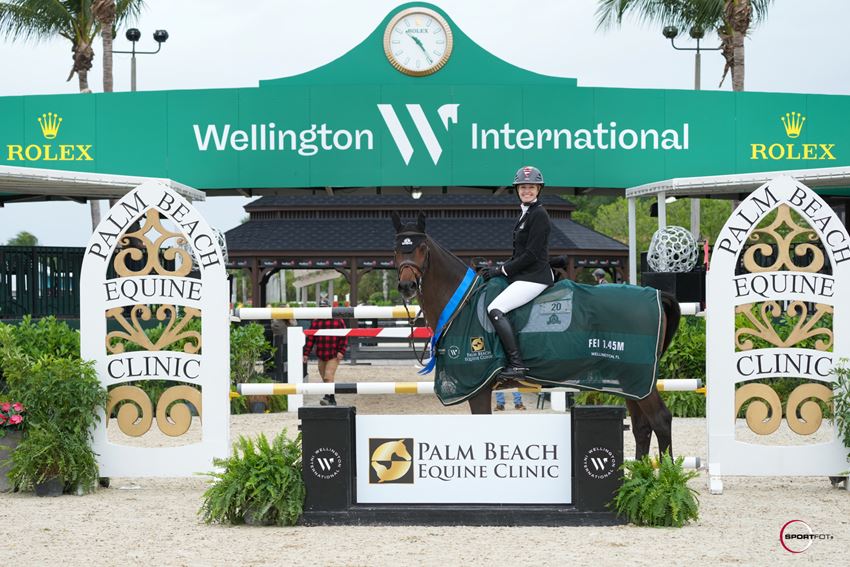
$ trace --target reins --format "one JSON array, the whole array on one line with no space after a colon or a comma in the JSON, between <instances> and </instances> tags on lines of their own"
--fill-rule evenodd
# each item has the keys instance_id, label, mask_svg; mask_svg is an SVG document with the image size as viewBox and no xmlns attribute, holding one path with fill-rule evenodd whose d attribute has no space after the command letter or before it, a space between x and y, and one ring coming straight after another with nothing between
<instances>
[{"instance_id":1,"label":"reins","mask_svg":"<svg viewBox=\"0 0 850 567\"><path fill-rule=\"evenodd\" d=\"M422 281L430 263L431 244L440 245L428 238L427 242L425 260L421 266L409 259L401 262L398 267L399 281L405 269L412 271L416 285L416 293L422 303L423 293ZM465 300L475 292L484 281L479 279L479 286L470 289L470 292L466 293L464 299L451 315L443 328L448 328L460 312ZM428 348L429 342L424 345L421 354L417 353L413 339L413 331L410 332L409 343L416 359L420 365L425 366L425 354ZM410 309L406 300L402 295L402 302L406 311L409 324L412 330L418 317L410 317ZM423 233L413 232L404 232L397 235L407 235L428 236ZM423 307L420 311L420 315L426 326L429 326ZM437 352L431 352L431 358L435 357ZM438 332L435 328L431 332Z\"/></svg>"}]
</instances>

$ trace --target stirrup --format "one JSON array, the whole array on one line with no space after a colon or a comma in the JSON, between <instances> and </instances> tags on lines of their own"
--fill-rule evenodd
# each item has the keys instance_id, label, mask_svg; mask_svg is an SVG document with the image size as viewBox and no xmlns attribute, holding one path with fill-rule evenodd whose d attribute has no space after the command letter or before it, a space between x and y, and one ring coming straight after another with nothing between
<instances>
[{"instance_id":1,"label":"stirrup","mask_svg":"<svg viewBox=\"0 0 850 567\"><path fill-rule=\"evenodd\" d=\"M498 376L500 380L506 381L509 380L520 380L526 377L526 373L530 370L525 367L517 367L507 366L501 370Z\"/></svg>"}]
</instances>

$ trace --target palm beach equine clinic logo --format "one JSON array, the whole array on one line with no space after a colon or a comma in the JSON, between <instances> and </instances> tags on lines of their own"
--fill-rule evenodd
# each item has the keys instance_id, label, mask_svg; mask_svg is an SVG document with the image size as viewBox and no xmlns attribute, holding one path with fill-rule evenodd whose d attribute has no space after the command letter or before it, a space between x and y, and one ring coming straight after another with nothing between
<instances>
[{"instance_id":1,"label":"palm beach equine clinic logo","mask_svg":"<svg viewBox=\"0 0 850 567\"><path fill-rule=\"evenodd\" d=\"M11 162L16 161L34 162L39 161L90 161L94 160L91 154L92 144L62 144L44 143L42 144L30 144L25 146L21 144L8 144L6 148L6 160ZM59 134L63 119L57 113L47 112L37 118L41 133L45 140L50 141L55 140Z\"/></svg>"},{"instance_id":2,"label":"palm beach equine clinic logo","mask_svg":"<svg viewBox=\"0 0 850 567\"><path fill-rule=\"evenodd\" d=\"M392 439L380 438L369 438L369 451L370 457L369 484L413 484L414 480L413 471L413 449L414 443L412 438L396 438Z\"/></svg>"},{"instance_id":3,"label":"palm beach equine clinic logo","mask_svg":"<svg viewBox=\"0 0 850 567\"><path fill-rule=\"evenodd\" d=\"M791 553L797 554L806 551L812 544L813 540L831 540L835 538L832 535L823 533L816 534L807 523L801 520L795 519L785 523L780 530L780 543L785 550Z\"/></svg>"},{"instance_id":4,"label":"palm beach equine clinic logo","mask_svg":"<svg viewBox=\"0 0 850 567\"><path fill-rule=\"evenodd\" d=\"M326 480L331 479L338 475L342 468L342 461L340 455L335 449L327 447L323 447L316 450L310 458L310 466L311 470L316 477Z\"/></svg>"},{"instance_id":5,"label":"palm beach equine clinic logo","mask_svg":"<svg viewBox=\"0 0 850 567\"><path fill-rule=\"evenodd\" d=\"M585 453L583 460L583 466L586 474L592 478L600 480L608 477L616 470L617 466L616 459L612 451L605 447L593 447Z\"/></svg>"},{"instance_id":6,"label":"palm beach equine clinic logo","mask_svg":"<svg viewBox=\"0 0 850 567\"><path fill-rule=\"evenodd\" d=\"M472 352L476 352L483 351L485 347L484 337L471 337L470 345Z\"/></svg>"},{"instance_id":7,"label":"palm beach equine clinic logo","mask_svg":"<svg viewBox=\"0 0 850 567\"><path fill-rule=\"evenodd\" d=\"M784 143L751 143L751 160L807 160L828 161L835 160L834 150L836 143L807 143L799 144L792 142ZM800 137L807 118L798 112L789 112L779 118L784 128L785 134L791 141Z\"/></svg>"}]
</instances>

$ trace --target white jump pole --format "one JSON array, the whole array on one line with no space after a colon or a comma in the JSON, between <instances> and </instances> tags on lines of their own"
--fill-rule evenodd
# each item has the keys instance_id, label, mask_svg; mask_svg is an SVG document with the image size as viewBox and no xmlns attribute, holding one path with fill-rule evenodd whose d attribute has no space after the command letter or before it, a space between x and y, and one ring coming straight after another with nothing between
<instances>
[{"instance_id":1,"label":"white jump pole","mask_svg":"<svg viewBox=\"0 0 850 567\"><path fill-rule=\"evenodd\" d=\"M287 372L289 384L298 385L303 383L304 370L303 355L303 349L306 342L304 333L302 327L289 327L287 330ZM299 408L303 406L303 394L288 394L287 412L297 412Z\"/></svg>"}]
</instances>

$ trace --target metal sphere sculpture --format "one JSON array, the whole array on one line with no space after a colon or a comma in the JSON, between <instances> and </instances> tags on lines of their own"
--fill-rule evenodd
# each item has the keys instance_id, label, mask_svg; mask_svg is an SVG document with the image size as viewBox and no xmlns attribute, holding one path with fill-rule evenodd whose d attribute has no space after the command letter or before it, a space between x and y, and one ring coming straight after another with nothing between
<instances>
[{"instance_id":1,"label":"metal sphere sculpture","mask_svg":"<svg viewBox=\"0 0 850 567\"><path fill-rule=\"evenodd\" d=\"M688 230L679 226L668 226L655 232L651 241L647 257L647 261L651 269L656 272L680 273L692 271L698 259L698 249L696 241Z\"/></svg>"}]
</instances>

